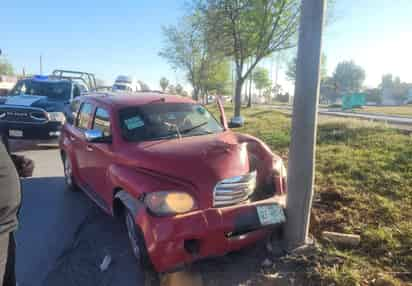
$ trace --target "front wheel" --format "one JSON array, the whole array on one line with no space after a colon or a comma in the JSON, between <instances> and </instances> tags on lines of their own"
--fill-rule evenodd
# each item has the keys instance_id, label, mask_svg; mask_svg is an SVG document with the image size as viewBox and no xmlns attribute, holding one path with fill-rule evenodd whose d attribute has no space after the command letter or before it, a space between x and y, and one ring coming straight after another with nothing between
<instances>
[{"instance_id":1,"label":"front wheel","mask_svg":"<svg viewBox=\"0 0 412 286\"><path fill-rule=\"evenodd\" d=\"M141 266L144 273L145 286L159 285L159 276L154 270L148 255L143 235L139 227L136 225L134 217L129 210L125 210L124 214L126 227L127 229L129 239L132 249L133 254L136 258L139 266Z\"/></svg>"}]
</instances>

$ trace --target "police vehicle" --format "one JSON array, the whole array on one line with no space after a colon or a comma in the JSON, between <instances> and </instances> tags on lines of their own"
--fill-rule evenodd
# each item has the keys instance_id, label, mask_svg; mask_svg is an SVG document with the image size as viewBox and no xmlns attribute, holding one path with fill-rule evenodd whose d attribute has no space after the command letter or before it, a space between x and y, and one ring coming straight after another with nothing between
<instances>
[{"instance_id":1,"label":"police vehicle","mask_svg":"<svg viewBox=\"0 0 412 286\"><path fill-rule=\"evenodd\" d=\"M60 130L67 118L71 116L72 112L72 108L71 103L80 95L96 89L96 82L93 74L74 71L55 70L50 76L45 76L39 75L19 80L15 86L6 97L0 97L0 124L5 128L8 133L9 138L16 139L45 140L52 140L57 139L60 135Z\"/></svg>"}]
</instances>

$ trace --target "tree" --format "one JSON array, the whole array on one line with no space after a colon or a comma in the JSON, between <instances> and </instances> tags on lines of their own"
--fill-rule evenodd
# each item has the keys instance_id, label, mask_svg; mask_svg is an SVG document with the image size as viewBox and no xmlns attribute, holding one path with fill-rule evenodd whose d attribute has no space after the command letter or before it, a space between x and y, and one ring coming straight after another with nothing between
<instances>
[{"instance_id":1,"label":"tree","mask_svg":"<svg viewBox=\"0 0 412 286\"><path fill-rule=\"evenodd\" d=\"M169 81L164 77L163 76L160 80L160 85L163 92L165 92L169 84Z\"/></svg>"},{"instance_id":2,"label":"tree","mask_svg":"<svg viewBox=\"0 0 412 286\"><path fill-rule=\"evenodd\" d=\"M8 59L0 59L0 75L14 75L14 71L13 66L6 60Z\"/></svg>"},{"instance_id":3,"label":"tree","mask_svg":"<svg viewBox=\"0 0 412 286\"><path fill-rule=\"evenodd\" d=\"M200 10L206 15L207 20L209 42L214 44L213 48L224 52L225 55L232 58L234 62L236 74L235 93L235 107L234 114L235 118L240 116L242 87L245 81L256 66L262 59L277 51L288 49L295 46L299 11L300 11L300 1L296 0L204 0L200 6ZM247 61L250 60L250 65L246 66Z\"/></svg>"},{"instance_id":4,"label":"tree","mask_svg":"<svg viewBox=\"0 0 412 286\"><path fill-rule=\"evenodd\" d=\"M271 82L269 78L269 73L267 69L262 67L257 67L253 73L253 81L256 89L262 94L262 90L264 90L270 88L271 84Z\"/></svg>"},{"instance_id":5,"label":"tree","mask_svg":"<svg viewBox=\"0 0 412 286\"><path fill-rule=\"evenodd\" d=\"M140 80L138 82L140 86L140 90L146 92L146 91L150 91L150 87L144 82Z\"/></svg>"},{"instance_id":6,"label":"tree","mask_svg":"<svg viewBox=\"0 0 412 286\"><path fill-rule=\"evenodd\" d=\"M380 88L393 88L394 86L393 75L391 74L384 74L382 77L382 82L381 80Z\"/></svg>"},{"instance_id":7,"label":"tree","mask_svg":"<svg viewBox=\"0 0 412 286\"><path fill-rule=\"evenodd\" d=\"M373 102L377 104L381 104L382 102L382 95L381 90L377 88L372 88L374 89L369 89L365 91L366 95L366 101L369 102Z\"/></svg>"},{"instance_id":8,"label":"tree","mask_svg":"<svg viewBox=\"0 0 412 286\"><path fill-rule=\"evenodd\" d=\"M337 90L337 86L335 81L333 77L325 76L327 77L323 78L320 84L320 94L319 101L326 104L335 103L340 96L340 95Z\"/></svg>"},{"instance_id":9,"label":"tree","mask_svg":"<svg viewBox=\"0 0 412 286\"><path fill-rule=\"evenodd\" d=\"M168 93L172 94L176 94L176 89L174 85L169 85L168 88Z\"/></svg>"},{"instance_id":10,"label":"tree","mask_svg":"<svg viewBox=\"0 0 412 286\"><path fill-rule=\"evenodd\" d=\"M287 68L286 73L285 73L288 80L292 82L295 82L296 76L296 63L297 59L295 56L288 64ZM320 75L321 81L325 78L327 77L327 58L325 54L323 52L321 56L321 60Z\"/></svg>"},{"instance_id":11,"label":"tree","mask_svg":"<svg viewBox=\"0 0 412 286\"><path fill-rule=\"evenodd\" d=\"M333 77L337 85L338 90L344 92L356 92L360 90L365 79L365 72L363 68L355 64L354 61L343 61L338 64L333 75Z\"/></svg>"},{"instance_id":12,"label":"tree","mask_svg":"<svg viewBox=\"0 0 412 286\"><path fill-rule=\"evenodd\" d=\"M165 45L159 53L159 55L167 60L171 64L174 69L181 70L187 75L187 79L193 88L193 96L195 100L197 100L201 87L202 72L204 72L207 60L211 58L208 54L207 43L204 29L203 18L194 12L193 15L187 16L183 18L178 26L163 27L163 34L165 38Z\"/></svg>"},{"instance_id":13,"label":"tree","mask_svg":"<svg viewBox=\"0 0 412 286\"><path fill-rule=\"evenodd\" d=\"M206 94L206 97L210 93L221 94L219 95L231 93L230 78L231 77L230 70L230 63L227 59L223 59L219 61L208 61L205 66L206 72L205 70L205 75L202 79L201 84L202 92Z\"/></svg>"},{"instance_id":14,"label":"tree","mask_svg":"<svg viewBox=\"0 0 412 286\"><path fill-rule=\"evenodd\" d=\"M183 87L179 84L177 84L175 88L176 94L181 95L182 95L183 91Z\"/></svg>"}]
</instances>

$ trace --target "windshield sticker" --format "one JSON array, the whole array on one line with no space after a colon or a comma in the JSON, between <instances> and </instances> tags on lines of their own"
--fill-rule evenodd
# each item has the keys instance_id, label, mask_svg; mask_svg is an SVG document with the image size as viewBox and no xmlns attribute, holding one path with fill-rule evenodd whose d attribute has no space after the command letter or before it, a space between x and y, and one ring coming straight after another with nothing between
<instances>
[{"instance_id":1,"label":"windshield sticker","mask_svg":"<svg viewBox=\"0 0 412 286\"><path fill-rule=\"evenodd\" d=\"M204 115L208 118L210 117L210 114L206 112L206 109L204 107L200 106L196 108L196 110L199 114Z\"/></svg>"},{"instance_id":2,"label":"windshield sticker","mask_svg":"<svg viewBox=\"0 0 412 286\"><path fill-rule=\"evenodd\" d=\"M140 116L135 116L125 120L125 123L128 130L131 130L144 126L144 123Z\"/></svg>"}]
</instances>

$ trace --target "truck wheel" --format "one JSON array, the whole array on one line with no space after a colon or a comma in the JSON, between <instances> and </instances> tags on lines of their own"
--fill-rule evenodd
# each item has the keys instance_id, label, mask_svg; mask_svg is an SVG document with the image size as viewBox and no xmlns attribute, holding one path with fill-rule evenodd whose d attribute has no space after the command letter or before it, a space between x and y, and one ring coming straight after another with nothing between
<instances>
[{"instance_id":1,"label":"truck wheel","mask_svg":"<svg viewBox=\"0 0 412 286\"><path fill-rule=\"evenodd\" d=\"M72 170L72 164L69 157L65 155L63 158L64 172L66 185L68 190L73 191L78 191L79 189L75 182L74 181Z\"/></svg>"},{"instance_id":2,"label":"truck wheel","mask_svg":"<svg viewBox=\"0 0 412 286\"><path fill-rule=\"evenodd\" d=\"M130 243L132 248L133 254L136 258L139 264L142 268L143 274L144 274L145 286L155 286L159 285L159 278L158 273L154 270L149 257L147 251L143 235L140 229L136 224L133 216L131 212L126 209L124 213L126 226Z\"/></svg>"}]
</instances>

